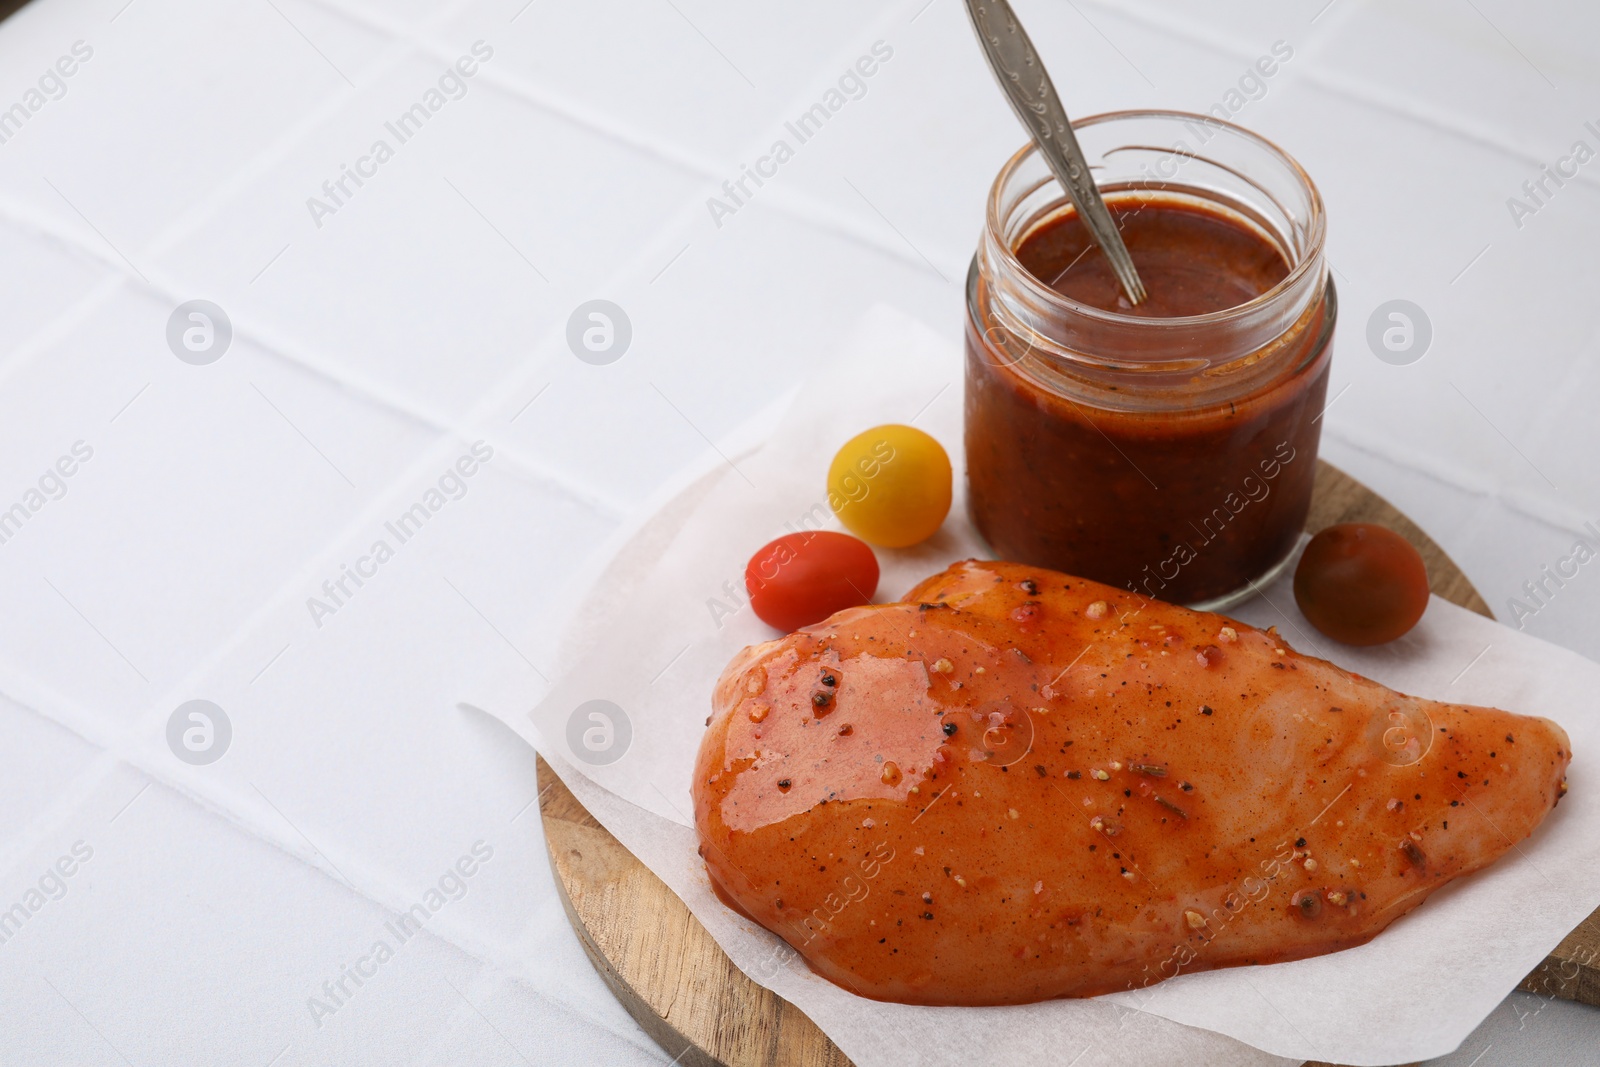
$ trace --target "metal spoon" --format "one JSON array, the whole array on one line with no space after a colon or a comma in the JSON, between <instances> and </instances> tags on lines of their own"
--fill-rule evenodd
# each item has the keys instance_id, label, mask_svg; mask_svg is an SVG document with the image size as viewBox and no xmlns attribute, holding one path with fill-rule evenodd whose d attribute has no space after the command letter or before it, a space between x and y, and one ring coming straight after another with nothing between
<instances>
[{"instance_id":1,"label":"metal spoon","mask_svg":"<svg viewBox=\"0 0 1600 1067\"><path fill-rule=\"evenodd\" d=\"M1068 194L1092 236L1107 257L1131 304L1138 305L1148 296L1127 249L1099 191L1056 91L1028 36L1006 0L964 0L972 24L990 66L1019 120L1028 130L1046 162Z\"/></svg>"}]
</instances>

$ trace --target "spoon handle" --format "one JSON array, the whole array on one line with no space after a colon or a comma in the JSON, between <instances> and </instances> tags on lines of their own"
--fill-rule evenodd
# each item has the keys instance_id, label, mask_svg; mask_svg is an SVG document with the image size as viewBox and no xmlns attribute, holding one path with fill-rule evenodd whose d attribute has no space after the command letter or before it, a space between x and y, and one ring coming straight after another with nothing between
<instances>
[{"instance_id":1,"label":"spoon handle","mask_svg":"<svg viewBox=\"0 0 1600 1067\"><path fill-rule=\"evenodd\" d=\"M986 58L1017 117L1029 131L1038 148L1111 265L1131 303L1137 305L1146 298L1146 292L1115 223L1101 195L1057 93L1030 40L1007 0L965 0L967 10Z\"/></svg>"}]
</instances>

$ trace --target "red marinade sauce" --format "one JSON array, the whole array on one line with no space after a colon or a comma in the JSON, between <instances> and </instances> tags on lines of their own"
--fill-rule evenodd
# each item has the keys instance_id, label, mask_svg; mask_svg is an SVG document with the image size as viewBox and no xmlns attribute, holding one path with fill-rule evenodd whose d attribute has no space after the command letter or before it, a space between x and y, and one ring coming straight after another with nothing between
<instances>
[{"instance_id":1,"label":"red marinade sauce","mask_svg":"<svg viewBox=\"0 0 1600 1067\"><path fill-rule=\"evenodd\" d=\"M1233 399L1206 400L1208 384L1200 376L1167 384L1167 410L1105 405L1059 394L968 324L966 444L970 511L979 531L999 558L1045 566L1178 603L1201 603L1242 588L1292 551L1309 510L1329 363L1332 302L1319 297L1266 358L1279 369ZM1149 199L1108 202L1149 295L1138 307L1129 306L1107 261L1073 211L1045 220L1023 238L1014 253L1031 275L1078 303L1132 317L1167 319L1214 313L1245 304L1279 285L1292 269L1277 244L1243 221L1187 201Z\"/></svg>"},{"instance_id":2,"label":"red marinade sauce","mask_svg":"<svg viewBox=\"0 0 1600 1067\"><path fill-rule=\"evenodd\" d=\"M1075 213L1052 221L1028 235L1015 254L1032 275L1067 297L1099 309L1153 319L1207 314L1242 305L1274 287L1287 276L1290 267L1277 247L1258 234L1207 210L1171 203L1154 206L1113 208L1113 214L1147 291L1147 299L1136 306L1129 304L1106 258Z\"/></svg>"}]
</instances>

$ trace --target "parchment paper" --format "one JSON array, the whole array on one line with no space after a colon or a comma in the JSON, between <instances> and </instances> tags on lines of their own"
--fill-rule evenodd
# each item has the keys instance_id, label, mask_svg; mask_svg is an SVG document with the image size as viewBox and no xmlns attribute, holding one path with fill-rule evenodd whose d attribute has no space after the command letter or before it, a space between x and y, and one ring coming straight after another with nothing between
<instances>
[{"instance_id":1,"label":"parchment paper","mask_svg":"<svg viewBox=\"0 0 1600 1067\"><path fill-rule=\"evenodd\" d=\"M682 898L744 972L798 1005L861 1067L908 1063L1055 1062L1085 1066L1104 1064L1274 1064L1314 1059L1354 1065L1382 1065L1429 1058L1451 1052L1564 936L1600 903L1600 806L1590 768L1600 737L1600 665L1434 598L1417 629L1392 645L1359 651L1324 640L1298 615L1287 576L1232 614L1257 626L1277 625L1292 645L1412 694L1545 715L1567 728L1575 753L1568 796L1536 833L1491 868L1448 886L1366 946L1293 963L1186 974L1138 992L1009 1008L921 1008L866 1001L814 976L781 940L728 911L712 896L692 831L689 782L715 679L738 648L775 636L744 604L743 563L766 540L804 526L838 529L822 493L825 468L836 446L868 425L910 421L942 440L957 467L957 499L941 534L913 550L878 552L883 574L876 600L888 601L953 560L985 554L967 522L961 496L961 354L927 327L889 308L867 315L841 356L802 388L765 444L740 450L727 445L603 555L608 560L572 612L557 679L537 705L524 680L490 679L464 702L491 712L537 746L589 810Z\"/></svg>"}]
</instances>

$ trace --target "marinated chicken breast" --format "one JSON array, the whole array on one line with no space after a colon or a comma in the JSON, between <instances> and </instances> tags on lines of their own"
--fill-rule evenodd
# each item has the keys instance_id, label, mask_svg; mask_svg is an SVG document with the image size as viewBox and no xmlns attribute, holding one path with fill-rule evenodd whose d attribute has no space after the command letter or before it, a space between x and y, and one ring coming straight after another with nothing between
<instances>
[{"instance_id":1,"label":"marinated chicken breast","mask_svg":"<svg viewBox=\"0 0 1600 1067\"><path fill-rule=\"evenodd\" d=\"M817 972L864 997L924 1004L1008 1004L1137 988L1186 971L1297 959L1364 943L1452 879L1487 866L1532 832L1561 797L1570 756L1565 731L1546 719L1412 698L1289 648L1277 634L1036 567L968 560L920 584L900 603L849 609L818 625L741 652L719 680L692 787L701 849L713 885L727 903L787 940Z\"/></svg>"}]
</instances>

